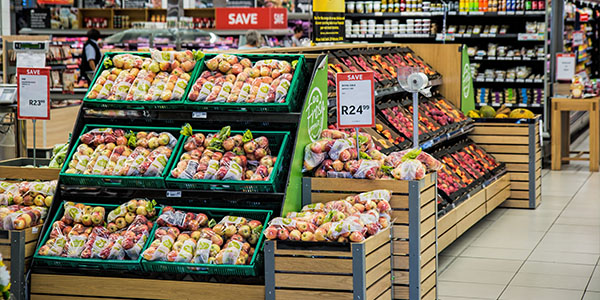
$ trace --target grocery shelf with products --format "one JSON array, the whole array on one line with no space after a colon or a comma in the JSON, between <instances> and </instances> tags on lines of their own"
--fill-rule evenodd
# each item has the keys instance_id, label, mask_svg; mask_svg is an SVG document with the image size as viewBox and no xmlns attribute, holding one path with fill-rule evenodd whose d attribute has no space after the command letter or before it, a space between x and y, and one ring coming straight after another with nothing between
<instances>
[{"instance_id":1,"label":"grocery shelf with products","mask_svg":"<svg viewBox=\"0 0 600 300\"><path fill-rule=\"evenodd\" d=\"M600 15L600 11L595 6L583 5L583 3L576 1L565 1L564 12L565 16L564 23L564 30L563 48L564 52L574 53L576 57L576 63L575 74L584 74L588 78L597 78L599 74L597 68L600 57L597 49L598 45L597 41L598 33L600 29L596 20Z\"/></svg>"}]
</instances>

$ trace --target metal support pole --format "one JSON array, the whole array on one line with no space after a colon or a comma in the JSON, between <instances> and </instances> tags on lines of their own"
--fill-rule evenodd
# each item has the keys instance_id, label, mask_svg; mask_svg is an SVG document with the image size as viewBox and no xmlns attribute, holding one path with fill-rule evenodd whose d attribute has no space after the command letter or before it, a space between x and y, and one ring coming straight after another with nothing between
<instances>
[{"instance_id":1,"label":"metal support pole","mask_svg":"<svg viewBox=\"0 0 600 300\"><path fill-rule=\"evenodd\" d=\"M353 300L366 300L366 259L364 243L352 243L351 246L352 255L353 285Z\"/></svg>"},{"instance_id":2,"label":"metal support pole","mask_svg":"<svg viewBox=\"0 0 600 300\"><path fill-rule=\"evenodd\" d=\"M419 122L418 115L418 92L413 92L413 146L415 149L419 148L419 130L418 126Z\"/></svg>"},{"instance_id":3,"label":"metal support pole","mask_svg":"<svg viewBox=\"0 0 600 300\"><path fill-rule=\"evenodd\" d=\"M276 300L275 289L275 278L274 269L275 271L274 263L275 265L274 255L275 241L266 241L264 246L264 250L265 282L265 300Z\"/></svg>"},{"instance_id":4,"label":"metal support pole","mask_svg":"<svg viewBox=\"0 0 600 300\"><path fill-rule=\"evenodd\" d=\"M528 169L529 189L528 193L529 197L529 208L535 208L536 202L536 156L536 135L535 131L537 123L528 124L528 157Z\"/></svg>"},{"instance_id":5,"label":"metal support pole","mask_svg":"<svg viewBox=\"0 0 600 300\"><path fill-rule=\"evenodd\" d=\"M10 268L11 274L11 292L14 296L16 300L20 300L25 299L25 252L25 230L21 231L12 231L9 233L11 237L11 244L10 248L11 254L11 264Z\"/></svg>"},{"instance_id":6,"label":"metal support pole","mask_svg":"<svg viewBox=\"0 0 600 300\"><path fill-rule=\"evenodd\" d=\"M419 181L410 181L409 184L409 300L418 300L421 296L421 227L421 217L420 213L421 209L420 202L420 192Z\"/></svg>"},{"instance_id":7,"label":"metal support pole","mask_svg":"<svg viewBox=\"0 0 600 300\"><path fill-rule=\"evenodd\" d=\"M33 124L33 163L34 167L37 166L36 161L36 119L34 119L32 120Z\"/></svg>"}]
</instances>

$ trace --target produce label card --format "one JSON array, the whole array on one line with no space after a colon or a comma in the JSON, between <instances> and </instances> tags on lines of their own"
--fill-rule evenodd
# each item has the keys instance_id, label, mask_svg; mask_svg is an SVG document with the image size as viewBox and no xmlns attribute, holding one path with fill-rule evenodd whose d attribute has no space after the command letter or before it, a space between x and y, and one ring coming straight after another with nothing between
<instances>
[{"instance_id":1,"label":"produce label card","mask_svg":"<svg viewBox=\"0 0 600 300\"><path fill-rule=\"evenodd\" d=\"M337 99L337 120L338 128L375 127L374 83L374 79L373 72L356 72L354 73L336 73Z\"/></svg>"},{"instance_id":2,"label":"produce label card","mask_svg":"<svg viewBox=\"0 0 600 300\"><path fill-rule=\"evenodd\" d=\"M50 120L50 106L49 99L50 75L49 68L17 68L18 106L18 119L27 119Z\"/></svg>"}]
</instances>

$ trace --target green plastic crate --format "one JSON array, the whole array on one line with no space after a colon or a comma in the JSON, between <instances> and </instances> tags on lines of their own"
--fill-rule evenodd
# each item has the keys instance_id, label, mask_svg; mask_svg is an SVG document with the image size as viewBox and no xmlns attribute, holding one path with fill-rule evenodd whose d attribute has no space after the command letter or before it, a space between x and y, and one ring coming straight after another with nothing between
<instances>
[{"instance_id":1,"label":"green plastic crate","mask_svg":"<svg viewBox=\"0 0 600 300\"><path fill-rule=\"evenodd\" d=\"M199 61L197 61L195 66L191 73L191 78L181 100L173 101L135 101L117 100L95 99L89 99L87 96L93 87L96 80L102 72L107 69L103 65L104 60L108 58L112 59L113 56L121 54L128 54L137 55L143 57L150 57L150 52L106 52L95 74L87 93L83 100L86 105L91 107L106 108L137 109L172 109L183 108L184 100L189 92L193 84L193 78L197 78L199 70L204 64L204 57Z\"/></svg>"},{"instance_id":2,"label":"green plastic crate","mask_svg":"<svg viewBox=\"0 0 600 300\"><path fill-rule=\"evenodd\" d=\"M273 156L278 156L268 181L247 181L241 180L237 181L229 180L213 180L183 179L175 178L171 175L171 171L176 168L182 154L186 152L184 146L187 139L181 139L179 147L175 159L172 163L166 178L166 184L168 188L188 189L199 190L228 190L248 192L276 192L281 181L285 179L285 175L282 171L283 167L283 161L289 159L287 154L290 152L289 142L290 136L289 132L265 131L252 131L253 137L266 136L269 140L269 146L271 150L278 149L270 154ZM218 131L200 130L193 130L193 133L215 133ZM231 135L238 134L244 134L244 131L231 131Z\"/></svg>"},{"instance_id":3,"label":"green plastic crate","mask_svg":"<svg viewBox=\"0 0 600 300\"><path fill-rule=\"evenodd\" d=\"M44 256L38 254L40 249L46 242L49 238L52 226L48 226L43 238L37 247L34 257L34 263L41 265L53 267L82 268L108 270L116 270L139 271L143 269L140 263L142 259L141 252L139 258L136 260L112 260L94 259L74 258L55 256ZM106 216L112 210L118 207L120 205L108 204L98 204L82 203L91 206L99 206L104 207L106 211ZM50 225L62 218L64 211L64 206L61 204ZM144 249L150 245L152 239L154 226L144 246ZM156 207L159 216L162 211L162 207Z\"/></svg>"},{"instance_id":4,"label":"green plastic crate","mask_svg":"<svg viewBox=\"0 0 600 300\"><path fill-rule=\"evenodd\" d=\"M185 207L172 207L178 210L197 213L201 212L206 214L209 219L213 218L218 222L225 216L229 215L242 217L262 221L263 227L256 248L249 265L227 265L205 264L185 263L177 262L149 261L142 258L141 264L145 272L173 273L188 274L209 274L233 276L258 276L262 267L262 259L261 250L263 246L265 228L272 214L272 211L266 210L233 209L225 208L207 208ZM151 240L154 240L154 234L159 225L155 224L151 234ZM144 251L149 247L152 241L145 246Z\"/></svg>"},{"instance_id":5,"label":"green plastic crate","mask_svg":"<svg viewBox=\"0 0 600 300\"><path fill-rule=\"evenodd\" d=\"M189 93L185 93L184 102L186 108L198 111L214 110L223 111L246 111L269 112L292 112L297 105L304 100L299 90L300 86L308 86L310 78L310 73L307 69L304 55L276 54L230 54L243 58L248 58L254 63L260 60L270 59L285 60L291 63L293 60L298 60L295 71L292 78L285 103L232 103L210 102L192 101L188 99ZM202 62L198 71L191 80L192 85L204 71L208 70L204 63L219 54L206 54Z\"/></svg>"},{"instance_id":6,"label":"green plastic crate","mask_svg":"<svg viewBox=\"0 0 600 300\"><path fill-rule=\"evenodd\" d=\"M98 128L103 128L112 127L112 128L137 131L147 131L168 132L174 135L178 140L166 165L161 177L122 176L96 175L72 174L66 173L68 165L77 149L77 147L81 144L78 136L78 141L69 154L63 166L59 175L62 183L69 185L96 186L119 187L159 188L165 188L165 183L164 178L169 171L170 173L170 168L174 161L181 142L186 137L180 136L180 129L176 128L145 127L141 126L124 126L94 125L89 124L84 127L80 136L93 129Z\"/></svg>"}]
</instances>

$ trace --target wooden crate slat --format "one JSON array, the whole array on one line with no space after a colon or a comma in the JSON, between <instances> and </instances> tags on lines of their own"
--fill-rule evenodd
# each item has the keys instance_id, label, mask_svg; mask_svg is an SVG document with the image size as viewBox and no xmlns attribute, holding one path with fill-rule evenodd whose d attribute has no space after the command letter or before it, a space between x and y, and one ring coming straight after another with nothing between
<instances>
[{"instance_id":1,"label":"wooden crate slat","mask_svg":"<svg viewBox=\"0 0 600 300\"><path fill-rule=\"evenodd\" d=\"M435 245L430 245L427 249L422 252L421 257L422 266L427 262L428 262L433 258L435 257Z\"/></svg>"},{"instance_id":2,"label":"wooden crate slat","mask_svg":"<svg viewBox=\"0 0 600 300\"><path fill-rule=\"evenodd\" d=\"M435 226L436 221L436 217L437 216L433 215L421 222L421 236L433 229Z\"/></svg>"},{"instance_id":3,"label":"wooden crate slat","mask_svg":"<svg viewBox=\"0 0 600 300\"><path fill-rule=\"evenodd\" d=\"M480 146L487 152L493 155L500 153L511 154L509 153L516 154L527 154L530 148L526 145L505 145L483 144L477 144Z\"/></svg>"},{"instance_id":4,"label":"wooden crate slat","mask_svg":"<svg viewBox=\"0 0 600 300\"><path fill-rule=\"evenodd\" d=\"M307 250L303 249L279 249L276 241L275 246L274 255L287 255L310 256L318 256L341 257L352 257L352 254L348 251L324 251L308 249Z\"/></svg>"},{"instance_id":5,"label":"wooden crate slat","mask_svg":"<svg viewBox=\"0 0 600 300\"><path fill-rule=\"evenodd\" d=\"M0 166L0 178L11 179L36 180L47 181L54 180L58 180L60 169L46 168L39 168L16 166Z\"/></svg>"},{"instance_id":6,"label":"wooden crate slat","mask_svg":"<svg viewBox=\"0 0 600 300\"><path fill-rule=\"evenodd\" d=\"M371 269L382 261L391 256L391 251L389 243L388 243L366 256L365 261L365 266L366 270L370 270Z\"/></svg>"},{"instance_id":7,"label":"wooden crate slat","mask_svg":"<svg viewBox=\"0 0 600 300\"><path fill-rule=\"evenodd\" d=\"M511 178L511 182L518 181L528 181L529 179L529 174L526 172L509 172Z\"/></svg>"},{"instance_id":8,"label":"wooden crate slat","mask_svg":"<svg viewBox=\"0 0 600 300\"><path fill-rule=\"evenodd\" d=\"M172 299L188 299L190 291L202 291L202 297L206 299L224 300L237 298L241 295L249 299L264 299L264 285L248 285L224 283L194 282L166 280L124 278L65 275L31 274L31 294L65 295L79 297L114 297L163 300Z\"/></svg>"},{"instance_id":9,"label":"wooden crate slat","mask_svg":"<svg viewBox=\"0 0 600 300\"><path fill-rule=\"evenodd\" d=\"M409 211L407 210L399 210L393 209L391 213L391 218L394 224L408 224L409 220Z\"/></svg>"},{"instance_id":10,"label":"wooden crate slat","mask_svg":"<svg viewBox=\"0 0 600 300\"><path fill-rule=\"evenodd\" d=\"M23 230L25 233L25 242L28 242L33 241L38 239L40 232L43 226L43 224L39 224L41 225L34 226ZM8 230L6 231L2 231L7 233L7 238L3 239L0 239L0 245L11 245L12 235L19 231L17 230Z\"/></svg>"},{"instance_id":11,"label":"wooden crate slat","mask_svg":"<svg viewBox=\"0 0 600 300\"><path fill-rule=\"evenodd\" d=\"M481 205L467 216L458 222L456 226L457 226L457 236L459 236L467 230L473 225L486 215L486 209L485 205Z\"/></svg>"},{"instance_id":12,"label":"wooden crate slat","mask_svg":"<svg viewBox=\"0 0 600 300\"><path fill-rule=\"evenodd\" d=\"M426 249L431 245L435 243L435 238L436 238L435 234L435 230L431 230L431 231L421 238L421 247L422 253Z\"/></svg>"},{"instance_id":13,"label":"wooden crate slat","mask_svg":"<svg viewBox=\"0 0 600 300\"><path fill-rule=\"evenodd\" d=\"M406 193L408 190L408 181L394 180L378 180L358 179L336 178L335 179L329 178L311 178L311 189L314 191L339 191L347 193L350 192L357 192L357 193L379 189L387 189L395 193Z\"/></svg>"},{"instance_id":14,"label":"wooden crate slat","mask_svg":"<svg viewBox=\"0 0 600 300\"><path fill-rule=\"evenodd\" d=\"M352 259L326 258L296 257L291 257L275 256L275 271L315 272L326 273L326 272L341 273L352 273ZM328 266L324 270L323 266Z\"/></svg>"},{"instance_id":15,"label":"wooden crate slat","mask_svg":"<svg viewBox=\"0 0 600 300\"><path fill-rule=\"evenodd\" d=\"M378 300L385 300L383 299L387 300L391 299L392 295L392 291L391 288L389 289L381 295L375 299Z\"/></svg>"},{"instance_id":16,"label":"wooden crate slat","mask_svg":"<svg viewBox=\"0 0 600 300\"><path fill-rule=\"evenodd\" d=\"M436 269L436 259L434 258L427 263L421 268L421 278L426 278L430 275L434 273Z\"/></svg>"},{"instance_id":17,"label":"wooden crate slat","mask_svg":"<svg viewBox=\"0 0 600 300\"><path fill-rule=\"evenodd\" d=\"M439 236L440 235L447 231L453 226L456 224L457 220L457 213L456 209L453 209L449 211L449 212L442 216L438 218L437 228L438 232Z\"/></svg>"},{"instance_id":18,"label":"wooden crate slat","mask_svg":"<svg viewBox=\"0 0 600 300\"><path fill-rule=\"evenodd\" d=\"M394 225L393 228L393 238L395 239L399 238L404 239L408 239L409 235L409 227L406 225Z\"/></svg>"},{"instance_id":19,"label":"wooden crate slat","mask_svg":"<svg viewBox=\"0 0 600 300\"><path fill-rule=\"evenodd\" d=\"M530 160L529 159L528 155L514 154L494 154L494 157L499 161L509 163L526 163Z\"/></svg>"},{"instance_id":20,"label":"wooden crate slat","mask_svg":"<svg viewBox=\"0 0 600 300\"><path fill-rule=\"evenodd\" d=\"M476 135L469 135L470 138L475 142L479 144L500 144L515 145L528 144L528 136L498 136Z\"/></svg>"},{"instance_id":21,"label":"wooden crate slat","mask_svg":"<svg viewBox=\"0 0 600 300\"><path fill-rule=\"evenodd\" d=\"M375 299L386 291L390 289L391 278L391 274L389 272L388 274L384 276L366 290L366 299Z\"/></svg>"},{"instance_id":22,"label":"wooden crate slat","mask_svg":"<svg viewBox=\"0 0 600 300\"><path fill-rule=\"evenodd\" d=\"M393 255L393 269L399 269L408 270L409 268L409 256L407 255ZM408 283L409 282L405 283L408 284Z\"/></svg>"},{"instance_id":23,"label":"wooden crate slat","mask_svg":"<svg viewBox=\"0 0 600 300\"><path fill-rule=\"evenodd\" d=\"M368 255L372 252L377 249L381 246L390 242L390 230L392 230L388 227L377 234L371 237L367 238L364 242L365 254Z\"/></svg>"},{"instance_id":24,"label":"wooden crate slat","mask_svg":"<svg viewBox=\"0 0 600 300\"><path fill-rule=\"evenodd\" d=\"M490 213L510 196L511 189L510 186L506 186L504 189L495 195L490 199L486 202L486 214Z\"/></svg>"},{"instance_id":25,"label":"wooden crate slat","mask_svg":"<svg viewBox=\"0 0 600 300\"><path fill-rule=\"evenodd\" d=\"M392 242L393 249L392 252L395 255L408 255L409 251L409 244L408 240L396 240Z\"/></svg>"},{"instance_id":26,"label":"wooden crate slat","mask_svg":"<svg viewBox=\"0 0 600 300\"><path fill-rule=\"evenodd\" d=\"M510 175L506 174L505 174L492 183L485 189L486 193L486 199L489 199L508 186L510 186Z\"/></svg>"},{"instance_id":27,"label":"wooden crate slat","mask_svg":"<svg viewBox=\"0 0 600 300\"><path fill-rule=\"evenodd\" d=\"M476 127L513 127L517 128L522 127L527 127L529 126L528 124L524 124L518 123L520 124L514 123L475 123Z\"/></svg>"},{"instance_id":28,"label":"wooden crate slat","mask_svg":"<svg viewBox=\"0 0 600 300\"><path fill-rule=\"evenodd\" d=\"M426 191L421 192L421 206L423 206L436 199L437 195L435 186L432 186L425 190Z\"/></svg>"},{"instance_id":29,"label":"wooden crate slat","mask_svg":"<svg viewBox=\"0 0 600 300\"><path fill-rule=\"evenodd\" d=\"M343 300L352 299L354 293L350 292L345 292L323 291L295 290L279 289L275 291L276 299L290 300L303 299L320 299Z\"/></svg>"},{"instance_id":30,"label":"wooden crate slat","mask_svg":"<svg viewBox=\"0 0 600 300\"><path fill-rule=\"evenodd\" d=\"M276 287L293 288L305 288L309 287L312 289L322 289L339 290L343 291L352 289L353 283L353 277L350 275L337 275L315 274L287 273L275 273L275 283ZM327 266L323 266L324 269Z\"/></svg>"},{"instance_id":31,"label":"wooden crate slat","mask_svg":"<svg viewBox=\"0 0 600 300\"><path fill-rule=\"evenodd\" d=\"M483 126L475 126L471 134L482 135L487 135L498 136L502 135L513 136L528 136L529 132L527 127L497 126L481 127Z\"/></svg>"},{"instance_id":32,"label":"wooden crate slat","mask_svg":"<svg viewBox=\"0 0 600 300\"><path fill-rule=\"evenodd\" d=\"M435 214L436 207L437 203L434 201L430 201L430 202L421 208L421 218L424 219L429 217Z\"/></svg>"},{"instance_id":33,"label":"wooden crate slat","mask_svg":"<svg viewBox=\"0 0 600 300\"><path fill-rule=\"evenodd\" d=\"M505 200L501 205L501 207L516 208L529 208L529 200L519 200L508 198L510 199Z\"/></svg>"},{"instance_id":34,"label":"wooden crate slat","mask_svg":"<svg viewBox=\"0 0 600 300\"><path fill-rule=\"evenodd\" d=\"M479 207L485 203L486 199L486 193L485 189L480 191L473 195L457 206L454 210L456 210L456 218L457 222L461 220L466 216Z\"/></svg>"},{"instance_id":35,"label":"wooden crate slat","mask_svg":"<svg viewBox=\"0 0 600 300\"><path fill-rule=\"evenodd\" d=\"M510 198L521 199L529 199L529 192L527 191L518 191L512 190L511 193Z\"/></svg>"},{"instance_id":36,"label":"wooden crate slat","mask_svg":"<svg viewBox=\"0 0 600 300\"><path fill-rule=\"evenodd\" d=\"M85 297L77 296L55 295L49 295L34 294L30 295L30 300L135 300L132 298L115 298L95 297Z\"/></svg>"},{"instance_id":37,"label":"wooden crate slat","mask_svg":"<svg viewBox=\"0 0 600 300\"><path fill-rule=\"evenodd\" d=\"M318 192L314 192L312 193L311 194L311 202L314 203L325 203L331 201L335 201L339 200L344 199L348 196L353 196L357 194L355 193L350 194L346 193L332 193Z\"/></svg>"},{"instance_id":38,"label":"wooden crate slat","mask_svg":"<svg viewBox=\"0 0 600 300\"><path fill-rule=\"evenodd\" d=\"M512 172L512 171L523 172L528 172L529 168L528 164L526 163L506 163L506 165L507 171Z\"/></svg>"},{"instance_id":39,"label":"wooden crate slat","mask_svg":"<svg viewBox=\"0 0 600 300\"><path fill-rule=\"evenodd\" d=\"M529 184L531 184L527 181L523 182L512 181L511 184L511 189L514 190L528 190L529 188Z\"/></svg>"},{"instance_id":40,"label":"wooden crate slat","mask_svg":"<svg viewBox=\"0 0 600 300\"><path fill-rule=\"evenodd\" d=\"M392 208L407 209L408 209L408 195L404 195L392 194L392 196L390 200L390 205Z\"/></svg>"},{"instance_id":41,"label":"wooden crate slat","mask_svg":"<svg viewBox=\"0 0 600 300\"><path fill-rule=\"evenodd\" d=\"M404 300L405 299L409 299L409 287L407 286L394 286L393 291L393 299L400 299Z\"/></svg>"},{"instance_id":42,"label":"wooden crate slat","mask_svg":"<svg viewBox=\"0 0 600 300\"><path fill-rule=\"evenodd\" d=\"M421 300L435 300L436 298L436 287L433 287L428 293L423 296Z\"/></svg>"},{"instance_id":43,"label":"wooden crate slat","mask_svg":"<svg viewBox=\"0 0 600 300\"><path fill-rule=\"evenodd\" d=\"M378 279L380 279L383 275L388 274L391 272L391 258L388 257L388 258L383 261L378 265L366 273L366 286L368 287L375 283Z\"/></svg>"},{"instance_id":44,"label":"wooden crate slat","mask_svg":"<svg viewBox=\"0 0 600 300\"><path fill-rule=\"evenodd\" d=\"M422 297L428 293L436 284L436 278L435 273L432 274L427 277L427 278L422 281L421 288L421 294L423 295Z\"/></svg>"},{"instance_id":45,"label":"wooden crate slat","mask_svg":"<svg viewBox=\"0 0 600 300\"><path fill-rule=\"evenodd\" d=\"M453 242L456 240L457 236L457 230L456 226L453 226L452 228L448 230L444 233L438 238L438 253L445 249L447 247Z\"/></svg>"}]
</instances>

